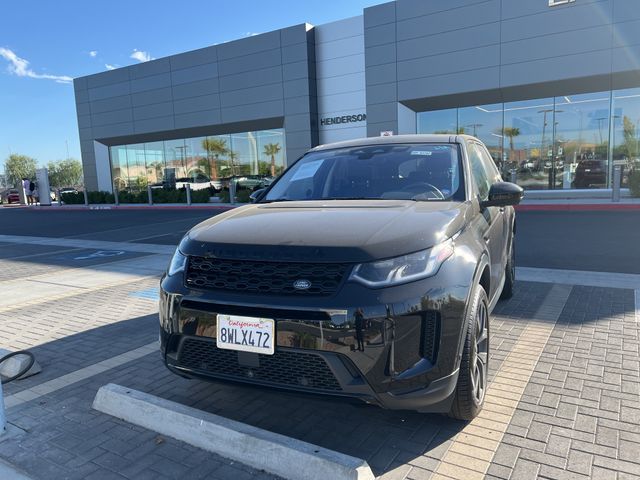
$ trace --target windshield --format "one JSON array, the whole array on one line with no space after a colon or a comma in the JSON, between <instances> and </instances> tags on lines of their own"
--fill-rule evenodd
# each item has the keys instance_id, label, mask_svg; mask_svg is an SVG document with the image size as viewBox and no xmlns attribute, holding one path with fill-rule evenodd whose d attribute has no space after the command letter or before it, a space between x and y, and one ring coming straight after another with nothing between
<instances>
[{"instance_id":1,"label":"windshield","mask_svg":"<svg viewBox=\"0 0 640 480\"><path fill-rule=\"evenodd\" d=\"M306 155L284 173L262 201L267 202L284 201L347 199L403 200L426 201L464 200L464 191L459 150L455 144L390 144L347 148L314 152Z\"/></svg>"}]
</instances>

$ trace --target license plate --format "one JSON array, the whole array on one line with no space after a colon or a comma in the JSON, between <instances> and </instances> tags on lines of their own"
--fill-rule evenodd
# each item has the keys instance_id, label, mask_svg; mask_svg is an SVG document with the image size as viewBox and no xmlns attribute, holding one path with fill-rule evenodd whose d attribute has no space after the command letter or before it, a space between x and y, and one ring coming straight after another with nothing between
<instances>
[{"instance_id":1,"label":"license plate","mask_svg":"<svg viewBox=\"0 0 640 480\"><path fill-rule=\"evenodd\" d=\"M218 348L272 355L274 351L275 323L272 319L217 314L217 336L216 340Z\"/></svg>"}]
</instances>

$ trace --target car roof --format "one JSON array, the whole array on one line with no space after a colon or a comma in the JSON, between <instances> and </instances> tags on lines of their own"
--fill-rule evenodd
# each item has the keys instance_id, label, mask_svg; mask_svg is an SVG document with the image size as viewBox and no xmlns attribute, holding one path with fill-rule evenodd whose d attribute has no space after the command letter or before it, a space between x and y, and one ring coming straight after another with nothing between
<instances>
[{"instance_id":1,"label":"car roof","mask_svg":"<svg viewBox=\"0 0 640 480\"><path fill-rule=\"evenodd\" d=\"M464 141L473 139L475 138L467 135L443 134L417 134L413 135L401 135L378 137L370 137L321 145L310 150L311 152L343 148L395 144L418 143L456 143L454 144L464 143Z\"/></svg>"}]
</instances>

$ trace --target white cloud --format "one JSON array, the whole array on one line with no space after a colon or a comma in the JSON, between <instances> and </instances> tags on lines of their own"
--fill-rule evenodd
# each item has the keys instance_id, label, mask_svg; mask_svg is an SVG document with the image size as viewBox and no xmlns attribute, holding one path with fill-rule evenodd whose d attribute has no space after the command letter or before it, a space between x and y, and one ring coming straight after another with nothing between
<instances>
[{"instance_id":1,"label":"white cloud","mask_svg":"<svg viewBox=\"0 0 640 480\"><path fill-rule=\"evenodd\" d=\"M141 51L134 49L130 56L130 58L137 60L141 62L146 62L152 60L153 60L149 52Z\"/></svg>"},{"instance_id":2,"label":"white cloud","mask_svg":"<svg viewBox=\"0 0 640 480\"><path fill-rule=\"evenodd\" d=\"M27 77L37 79L42 79L53 80L58 83L63 83L68 84L72 82L72 77L64 75L60 75L40 74L33 71L29 66L29 62L26 60L17 56L13 51L7 48L0 47L0 57L2 57L9 62L7 69L12 74L21 77Z\"/></svg>"},{"instance_id":3,"label":"white cloud","mask_svg":"<svg viewBox=\"0 0 640 480\"><path fill-rule=\"evenodd\" d=\"M261 34L258 32L245 32L244 36L246 37L255 36Z\"/></svg>"},{"instance_id":4,"label":"white cloud","mask_svg":"<svg viewBox=\"0 0 640 480\"><path fill-rule=\"evenodd\" d=\"M105 68L108 70L113 70L120 67L119 65L105 64Z\"/></svg>"},{"instance_id":5,"label":"white cloud","mask_svg":"<svg viewBox=\"0 0 640 480\"><path fill-rule=\"evenodd\" d=\"M89 51L89 56L95 58L97 56L98 52L94 50L93 51Z\"/></svg>"}]
</instances>

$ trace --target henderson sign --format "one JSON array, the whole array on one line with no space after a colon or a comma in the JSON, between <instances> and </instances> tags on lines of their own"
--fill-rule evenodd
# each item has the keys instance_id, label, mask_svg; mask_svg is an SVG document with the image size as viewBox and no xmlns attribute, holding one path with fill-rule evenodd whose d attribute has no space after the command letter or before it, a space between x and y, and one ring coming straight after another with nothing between
<instances>
[{"instance_id":1,"label":"henderson sign","mask_svg":"<svg viewBox=\"0 0 640 480\"><path fill-rule=\"evenodd\" d=\"M354 123L366 121L366 114L353 114L351 115L347 115L332 117L321 118L320 122L322 126L334 125L350 123Z\"/></svg>"}]
</instances>

